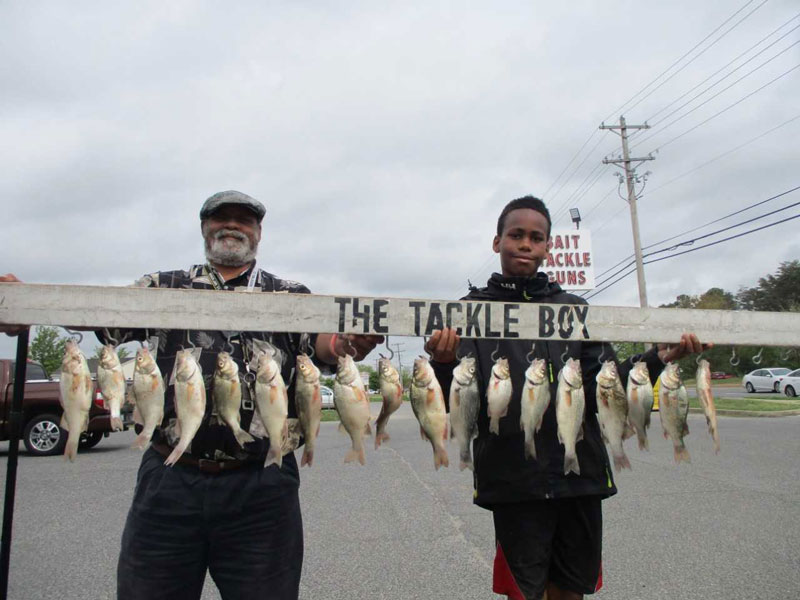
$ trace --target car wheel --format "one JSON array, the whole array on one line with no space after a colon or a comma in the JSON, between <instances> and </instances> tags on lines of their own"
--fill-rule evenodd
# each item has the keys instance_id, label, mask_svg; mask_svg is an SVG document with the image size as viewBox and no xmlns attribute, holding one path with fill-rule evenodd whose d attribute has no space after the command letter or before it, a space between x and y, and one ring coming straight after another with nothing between
<instances>
[{"instance_id":1,"label":"car wheel","mask_svg":"<svg viewBox=\"0 0 800 600\"><path fill-rule=\"evenodd\" d=\"M745 387L747 392L749 393L753 393L755 391L753 386L752 383L748 382L747 382Z\"/></svg>"},{"instance_id":2,"label":"car wheel","mask_svg":"<svg viewBox=\"0 0 800 600\"><path fill-rule=\"evenodd\" d=\"M52 414L43 414L35 417L25 425L23 436L23 442L28 452L33 455L38 456L46 456L59 454L63 452L67 438L67 432L61 429L60 424L60 418Z\"/></svg>"},{"instance_id":3,"label":"car wheel","mask_svg":"<svg viewBox=\"0 0 800 600\"><path fill-rule=\"evenodd\" d=\"M786 396L790 397L794 397L796 396L796 392L792 386L791 385L787 385L784 390Z\"/></svg>"},{"instance_id":4,"label":"car wheel","mask_svg":"<svg viewBox=\"0 0 800 600\"><path fill-rule=\"evenodd\" d=\"M94 431L92 432L86 432L81 435L79 443L79 449L83 450L92 448L98 444L103 438L103 432Z\"/></svg>"}]
</instances>

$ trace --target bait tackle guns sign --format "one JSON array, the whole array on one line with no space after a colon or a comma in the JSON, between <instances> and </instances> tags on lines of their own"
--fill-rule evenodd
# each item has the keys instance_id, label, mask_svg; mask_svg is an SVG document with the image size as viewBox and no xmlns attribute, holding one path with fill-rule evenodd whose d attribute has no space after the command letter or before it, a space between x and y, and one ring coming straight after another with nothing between
<instances>
[{"instance_id":1,"label":"bait tackle guns sign","mask_svg":"<svg viewBox=\"0 0 800 600\"><path fill-rule=\"evenodd\" d=\"M591 237L590 230L553 230L551 234L551 239L548 247L549 253L542 269L552 281L558 283L564 290L589 290L595 288L595 283Z\"/></svg>"},{"instance_id":2,"label":"bait tackle guns sign","mask_svg":"<svg viewBox=\"0 0 800 600\"><path fill-rule=\"evenodd\" d=\"M674 342L686 331L694 331L705 343L775 346L794 346L800 339L800 313L621 307L417 299L203 290L22 284L0 283L0 324L41 325L92 328L104 327L170 329L378 334L396 336L423 336L443 327L454 327L462 337L500 339Z\"/></svg>"}]
</instances>

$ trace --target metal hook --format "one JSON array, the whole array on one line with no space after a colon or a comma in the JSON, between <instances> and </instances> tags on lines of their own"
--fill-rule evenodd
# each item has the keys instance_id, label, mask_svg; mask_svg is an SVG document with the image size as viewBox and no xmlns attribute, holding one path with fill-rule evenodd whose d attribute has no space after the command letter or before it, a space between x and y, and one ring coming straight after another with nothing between
<instances>
[{"instance_id":1,"label":"metal hook","mask_svg":"<svg viewBox=\"0 0 800 600\"><path fill-rule=\"evenodd\" d=\"M395 353L389 344L389 336L385 336L385 342L386 346L390 353L390 355L388 358L390 361L393 360ZM382 354L381 357L385 358Z\"/></svg>"},{"instance_id":2,"label":"metal hook","mask_svg":"<svg viewBox=\"0 0 800 600\"><path fill-rule=\"evenodd\" d=\"M231 339L233 336L233 334L226 336L226 346L227 350L230 355L233 355L234 351L234 348Z\"/></svg>"},{"instance_id":3,"label":"metal hook","mask_svg":"<svg viewBox=\"0 0 800 600\"><path fill-rule=\"evenodd\" d=\"M119 345L120 341L119 343L111 334L108 328L104 328L103 330L104 334L104 337L109 341L115 346Z\"/></svg>"},{"instance_id":4,"label":"metal hook","mask_svg":"<svg viewBox=\"0 0 800 600\"><path fill-rule=\"evenodd\" d=\"M496 362L497 360L497 356L499 352L500 348L500 339L498 339L496 347L494 351L492 352L491 357L492 362Z\"/></svg>"},{"instance_id":5,"label":"metal hook","mask_svg":"<svg viewBox=\"0 0 800 600\"><path fill-rule=\"evenodd\" d=\"M605 354L605 342L601 342L601 352L597 359L598 364L602 366L603 362L603 358Z\"/></svg>"},{"instance_id":6,"label":"metal hook","mask_svg":"<svg viewBox=\"0 0 800 600\"><path fill-rule=\"evenodd\" d=\"M563 352L561 356L560 354L560 358L562 365L565 365L568 358L569 348L567 345L565 348L564 354Z\"/></svg>"},{"instance_id":7,"label":"metal hook","mask_svg":"<svg viewBox=\"0 0 800 600\"><path fill-rule=\"evenodd\" d=\"M536 344L535 340L532 344L532 347L529 353L526 354L526 361L530 364L533 360L533 356L535 352L536 348Z\"/></svg>"},{"instance_id":8,"label":"metal hook","mask_svg":"<svg viewBox=\"0 0 800 600\"><path fill-rule=\"evenodd\" d=\"M187 329L187 336L186 334L187 341L192 350L196 350L196 346L194 342L192 341L191 336L191 331Z\"/></svg>"},{"instance_id":9,"label":"metal hook","mask_svg":"<svg viewBox=\"0 0 800 600\"><path fill-rule=\"evenodd\" d=\"M308 346L309 351L308 356L312 361L315 356L315 349L314 345L309 343Z\"/></svg>"},{"instance_id":10,"label":"metal hook","mask_svg":"<svg viewBox=\"0 0 800 600\"><path fill-rule=\"evenodd\" d=\"M64 327L65 331L67 331L71 336L76 337L77 337L77 342L78 344L82 343L83 339L83 335L82 333L78 331L74 331Z\"/></svg>"},{"instance_id":11,"label":"metal hook","mask_svg":"<svg viewBox=\"0 0 800 600\"><path fill-rule=\"evenodd\" d=\"M357 351L350 340L349 337L343 337L344 340L346 344L344 350L345 348L345 353L353 358L355 358L357 354ZM348 353L348 348L352 349L353 350L353 354L351 355L349 351Z\"/></svg>"},{"instance_id":12,"label":"metal hook","mask_svg":"<svg viewBox=\"0 0 800 600\"><path fill-rule=\"evenodd\" d=\"M789 348L786 352L781 354L781 361L787 361L791 355L795 352L795 348Z\"/></svg>"},{"instance_id":13,"label":"metal hook","mask_svg":"<svg viewBox=\"0 0 800 600\"><path fill-rule=\"evenodd\" d=\"M763 357L762 358L763 349L762 347L759 351L751 360L755 365L759 365L762 361Z\"/></svg>"},{"instance_id":14,"label":"metal hook","mask_svg":"<svg viewBox=\"0 0 800 600\"><path fill-rule=\"evenodd\" d=\"M702 352L696 357L695 361L697 366L698 365L699 367L700 361L701 361L703 356L703 352Z\"/></svg>"},{"instance_id":15,"label":"metal hook","mask_svg":"<svg viewBox=\"0 0 800 600\"><path fill-rule=\"evenodd\" d=\"M735 349L736 348L732 347L732 355L729 361L732 366L738 366L740 363L740 358L736 356Z\"/></svg>"}]
</instances>

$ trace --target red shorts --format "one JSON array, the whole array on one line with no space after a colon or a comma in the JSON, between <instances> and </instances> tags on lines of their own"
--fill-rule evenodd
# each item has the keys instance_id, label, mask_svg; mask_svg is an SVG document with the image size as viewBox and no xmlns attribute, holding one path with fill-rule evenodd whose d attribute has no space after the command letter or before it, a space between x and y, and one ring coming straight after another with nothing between
<instances>
[{"instance_id":1,"label":"red shorts","mask_svg":"<svg viewBox=\"0 0 800 600\"><path fill-rule=\"evenodd\" d=\"M602 543L602 517L600 497L579 497L550 500L540 500L514 504L494 505L493 510L497 547L494 565L493 591L497 594L505 595L514 600L540 600L549 581L564 590L582 594L592 594L602 587L601 547Z\"/></svg>"}]
</instances>

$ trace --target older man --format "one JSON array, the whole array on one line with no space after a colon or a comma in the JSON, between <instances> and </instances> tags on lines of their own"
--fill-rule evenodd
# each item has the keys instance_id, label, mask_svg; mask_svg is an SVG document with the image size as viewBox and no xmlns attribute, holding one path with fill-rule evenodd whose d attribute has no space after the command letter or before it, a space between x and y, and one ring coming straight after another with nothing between
<instances>
[{"instance_id":1,"label":"older man","mask_svg":"<svg viewBox=\"0 0 800 600\"><path fill-rule=\"evenodd\" d=\"M255 440L240 446L229 427L210 418L211 402L207 402L205 416L187 451L172 468L163 464L179 438L174 402L174 385L167 385L164 418L140 464L133 501L124 529L118 568L118 598L134 600L173 599L199 599L208 570L224 599L297 599L303 556L303 531L298 497L299 477L294 453L288 451L281 464L263 468L268 447L265 430L255 411L252 389L242 384L241 425ZM309 289L297 282L281 279L256 267L255 259L266 209L260 202L235 190L213 194L201 207L200 218L207 262L184 270L162 271L143 276L136 285L151 287L225 290L244 289L269 293L308 293ZM267 344L278 351L283 378L288 384L297 355L303 351L330 365L347 351L360 360L383 339L375 336L339 336L241 331L119 330L98 333L98 338L158 339L157 362L168 383L178 349L195 346L209 392L218 351L228 350L244 375L256 351ZM297 434L288 441L289 450L299 442ZM5 275L0 281L16 281L14 275ZM288 418L296 417L291 401Z\"/></svg>"}]
</instances>

